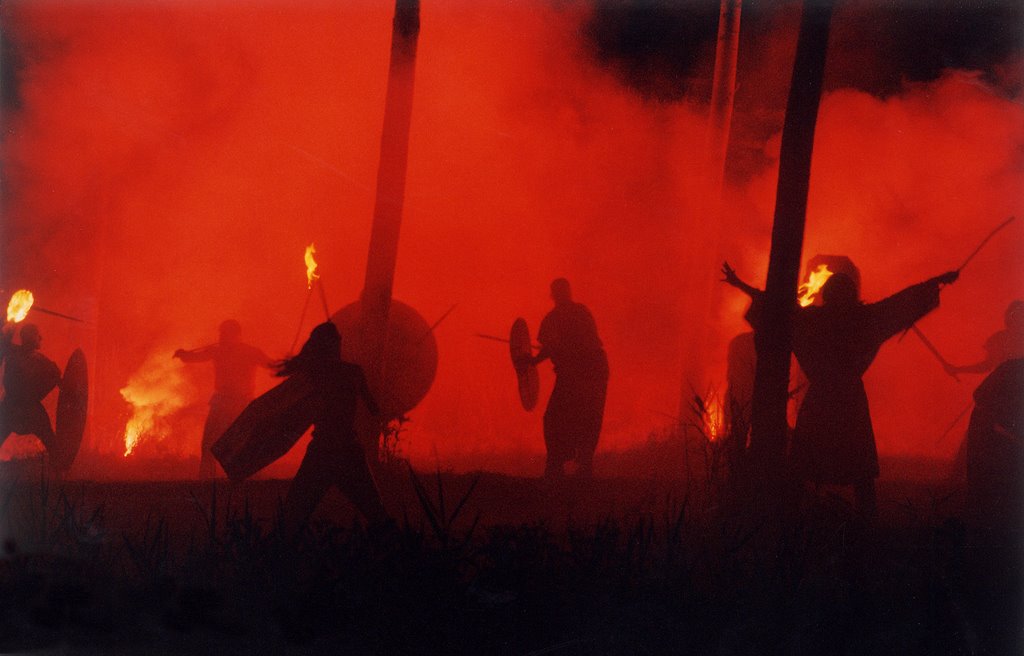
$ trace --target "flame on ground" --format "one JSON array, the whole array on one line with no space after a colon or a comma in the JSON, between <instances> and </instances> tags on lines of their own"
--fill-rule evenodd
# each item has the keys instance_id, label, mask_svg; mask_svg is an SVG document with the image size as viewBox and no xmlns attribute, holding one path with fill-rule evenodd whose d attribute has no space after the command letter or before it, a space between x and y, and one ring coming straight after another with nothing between
<instances>
[{"instance_id":1,"label":"flame on ground","mask_svg":"<svg viewBox=\"0 0 1024 656\"><path fill-rule=\"evenodd\" d=\"M119 392L132 407L132 415L125 426L124 437L124 457L130 456L143 440L162 440L168 436L170 429L167 420L171 415L186 406L191 400L190 388L182 373L183 363L172 358L170 352L159 352L150 356L145 362L130 378L127 385Z\"/></svg>"},{"instance_id":2,"label":"flame on ground","mask_svg":"<svg viewBox=\"0 0 1024 656\"><path fill-rule=\"evenodd\" d=\"M705 437L712 442L718 441L726 432L725 423L725 416L721 401L717 393L712 392L702 399L698 399L698 405L701 415L701 420L703 424Z\"/></svg>"},{"instance_id":3,"label":"flame on ground","mask_svg":"<svg viewBox=\"0 0 1024 656\"><path fill-rule=\"evenodd\" d=\"M813 271L809 273L807 281L799 287L798 292L799 296L798 301L803 308L813 304L822 287L825 283L833 274L825 264L821 264Z\"/></svg>"},{"instance_id":4,"label":"flame on ground","mask_svg":"<svg viewBox=\"0 0 1024 656\"><path fill-rule=\"evenodd\" d=\"M26 317L34 302L34 297L31 291L23 289L15 292L10 299L7 309L7 321L17 323L23 321Z\"/></svg>"},{"instance_id":5,"label":"flame on ground","mask_svg":"<svg viewBox=\"0 0 1024 656\"><path fill-rule=\"evenodd\" d=\"M305 250L304 259L306 267L307 283L307 288L311 289L314 280L318 279L320 277L316 272L318 265L315 260L314 255L316 252L314 243L311 243Z\"/></svg>"}]
</instances>

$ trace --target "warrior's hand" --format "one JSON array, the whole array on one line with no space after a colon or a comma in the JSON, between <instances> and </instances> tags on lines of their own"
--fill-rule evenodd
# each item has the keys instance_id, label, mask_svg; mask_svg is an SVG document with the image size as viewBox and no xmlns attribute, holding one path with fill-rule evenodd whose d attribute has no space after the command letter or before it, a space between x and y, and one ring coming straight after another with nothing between
<instances>
[{"instance_id":1,"label":"warrior's hand","mask_svg":"<svg viewBox=\"0 0 1024 656\"><path fill-rule=\"evenodd\" d=\"M523 354L515 358L514 362L513 362L515 369L519 370L524 369L535 363L534 359L531 355L527 354Z\"/></svg>"},{"instance_id":2,"label":"warrior's hand","mask_svg":"<svg viewBox=\"0 0 1024 656\"><path fill-rule=\"evenodd\" d=\"M740 287L741 282L734 269L730 266L728 262L723 262L722 269L721 269L723 276L722 282L725 282L730 285L736 287Z\"/></svg>"},{"instance_id":3,"label":"warrior's hand","mask_svg":"<svg viewBox=\"0 0 1024 656\"><path fill-rule=\"evenodd\" d=\"M184 357L187 353L188 352L183 349L178 348L174 353L172 357L175 358L179 359L183 359Z\"/></svg>"},{"instance_id":4,"label":"warrior's hand","mask_svg":"<svg viewBox=\"0 0 1024 656\"><path fill-rule=\"evenodd\" d=\"M948 285L956 282L959 276L959 272L954 270L955 271L950 271L938 276L933 280L940 285Z\"/></svg>"}]
</instances>

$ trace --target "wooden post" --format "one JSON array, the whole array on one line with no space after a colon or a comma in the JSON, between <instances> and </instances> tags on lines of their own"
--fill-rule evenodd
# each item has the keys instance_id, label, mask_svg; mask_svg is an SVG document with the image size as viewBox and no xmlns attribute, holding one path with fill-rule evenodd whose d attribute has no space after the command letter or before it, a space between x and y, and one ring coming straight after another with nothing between
<instances>
[{"instance_id":1,"label":"wooden post","mask_svg":"<svg viewBox=\"0 0 1024 656\"><path fill-rule=\"evenodd\" d=\"M420 26L419 13L419 0L396 0L388 80L377 182L376 200L362 300L364 328L369 354L367 375L379 378L381 372L400 234L407 167L408 146L411 120L417 43Z\"/></svg>"},{"instance_id":2,"label":"wooden post","mask_svg":"<svg viewBox=\"0 0 1024 656\"><path fill-rule=\"evenodd\" d=\"M752 414L751 459L755 471L773 481L782 473L788 427L786 418L790 361L792 348L792 314L795 308L804 233L812 151L826 58L832 3L827 0L805 0L804 4L782 137L776 202L768 273L764 301L764 328L756 334L758 360L756 370Z\"/></svg>"}]
</instances>

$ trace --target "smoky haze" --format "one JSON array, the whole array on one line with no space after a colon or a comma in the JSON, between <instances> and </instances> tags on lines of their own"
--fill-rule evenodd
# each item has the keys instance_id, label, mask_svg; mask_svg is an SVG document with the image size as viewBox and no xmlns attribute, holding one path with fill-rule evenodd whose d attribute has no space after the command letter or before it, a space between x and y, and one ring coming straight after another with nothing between
<instances>
[{"instance_id":1,"label":"smoky haze","mask_svg":"<svg viewBox=\"0 0 1024 656\"><path fill-rule=\"evenodd\" d=\"M246 339L276 358L289 350L306 296L303 248L314 241L331 309L353 301L361 290L372 216L393 10L389 3L201 3L4 3L3 287L32 289L41 305L88 319L85 326L35 314L44 334L44 351L61 363L76 346L84 346L92 373L92 414L85 450L120 454L129 408L118 391L155 355L211 342L222 319L239 319ZM683 272L729 260L756 283L766 271L779 139L799 10L755 8L741 42L738 92L721 228L699 215L707 94L714 56L714 28L688 30L686 52L668 75L658 63L640 66L600 40L624 23L600 4L457 2L424 4L417 62L407 189L394 293L432 323L454 304L458 307L436 330L441 360L433 389L412 415L403 443L415 463L508 462L542 453L541 413L520 410L506 348L474 337L476 331L504 335L517 315L536 327L549 306L548 283L563 275L596 317L613 370L601 450L641 445L678 412L683 339L702 305L714 303L711 343L695 385L724 385L724 344L743 328L744 299L685 280ZM994 224L1020 211L1024 117L1016 81L1021 52L1014 46L893 82L889 53L897 34L868 38L860 14L839 12L816 140L805 253L847 253L860 267L867 301L956 266ZM944 457L955 452L959 437L938 438L974 386L952 382L918 342L886 345L867 379L881 452ZM1009 300L1022 296L1024 228L1018 223L987 247L921 326L952 361L975 360ZM185 368L187 407L176 414L160 452L194 458L213 373L199 365ZM878 83L841 81L865 62L886 62ZM651 94L636 76L683 91ZM322 314L313 303L304 331ZM542 400L553 377L543 369Z\"/></svg>"}]
</instances>

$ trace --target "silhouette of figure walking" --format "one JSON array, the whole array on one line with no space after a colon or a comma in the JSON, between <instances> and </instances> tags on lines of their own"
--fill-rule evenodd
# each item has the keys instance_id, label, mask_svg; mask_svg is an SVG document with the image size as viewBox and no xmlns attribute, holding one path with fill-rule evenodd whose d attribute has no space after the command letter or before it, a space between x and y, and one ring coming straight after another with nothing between
<instances>
[{"instance_id":1,"label":"silhouette of figure walking","mask_svg":"<svg viewBox=\"0 0 1024 656\"><path fill-rule=\"evenodd\" d=\"M573 459L578 463L577 474L584 478L592 475L593 456L598 442L602 424L609 374L608 361L592 315L586 306L573 300L569 282L562 277L551 282L551 296L555 306L542 320L537 337L541 347L537 355L532 358L534 365L550 358L557 378L543 417L544 435L547 452L545 476L558 478L564 475L564 465Z\"/></svg>"}]
</instances>

